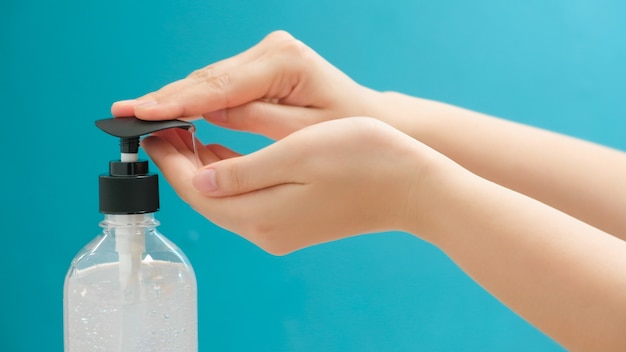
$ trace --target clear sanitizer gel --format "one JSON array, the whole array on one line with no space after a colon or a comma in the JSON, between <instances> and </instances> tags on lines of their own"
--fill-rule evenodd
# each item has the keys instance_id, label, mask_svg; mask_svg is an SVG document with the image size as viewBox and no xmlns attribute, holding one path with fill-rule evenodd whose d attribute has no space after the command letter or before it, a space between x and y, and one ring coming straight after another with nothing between
<instances>
[{"instance_id":1,"label":"clear sanitizer gel","mask_svg":"<svg viewBox=\"0 0 626 352\"><path fill-rule=\"evenodd\" d=\"M72 262L65 280L64 299L64 339L66 352L106 351L111 352L158 351L198 352L197 319L197 289L195 276L191 265L182 251L157 231L158 222L153 215L159 209L158 175L148 173L148 162L137 159L140 135L168 128L192 128L190 123L176 120L168 121L148 122L129 117L102 120L95 122L100 129L121 139L122 156L120 160L110 162L109 174L100 176L100 210L104 215L104 219L100 224L104 231L80 251Z\"/></svg>"}]
</instances>

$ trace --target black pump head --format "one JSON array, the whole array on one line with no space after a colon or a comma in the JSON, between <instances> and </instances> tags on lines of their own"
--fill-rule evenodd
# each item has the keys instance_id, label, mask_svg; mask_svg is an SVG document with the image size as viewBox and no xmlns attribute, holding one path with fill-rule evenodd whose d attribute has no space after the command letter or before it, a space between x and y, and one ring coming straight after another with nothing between
<instances>
[{"instance_id":1,"label":"black pump head","mask_svg":"<svg viewBox=\"0 0 626 352\"><path fill-rule=\"evenodd\" d=\"M105 132L119 138L122 156L121 161L110 161L109 166L109 175L100 175L100 212L108 214L136 214L156 212L159 208L158 179L157 175L148 173L148 162L144 160L137 160L140 136L170 128L192 129L193 124L188 122L179 120L149 121L140 120L134 117L125 117L123 118L111 118L96 121L96 126ZM125 159L127 155L133 156Z\"/></svg>"},{"instance_id":2,"label":"black pump head","mask_svg":"<svg viewBox=\"0 0 626 352\"><path fill-rule=\"evenodd\" d=\"M120 138L121 153L137 153L139 145L139 138L144 135L170 128L182 128L188 130L193 127L192 123L180 120L149 121L141 120L135 117L124 117L120 118L114 118L104 119L96 121L96 126L106 133Z\"/></svg>"}]
</instances>

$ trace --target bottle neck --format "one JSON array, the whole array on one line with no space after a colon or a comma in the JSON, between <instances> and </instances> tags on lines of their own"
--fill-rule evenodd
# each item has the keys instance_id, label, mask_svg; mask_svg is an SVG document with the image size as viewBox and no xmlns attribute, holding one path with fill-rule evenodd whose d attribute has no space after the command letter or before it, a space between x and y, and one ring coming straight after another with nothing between
<instances>
[{"instance_id":1,"label":"bottle neck","mask_svg":"<svg viewBox=\"0 0 626 352\"><path fill-rule=\"evenodd\" d=\"M159 221L155 219L154 213L147 213L143 214L105 214L104 220L99 225L105 229L118 228L154 228L159 225Z\"/></svg>"}]
</instances>

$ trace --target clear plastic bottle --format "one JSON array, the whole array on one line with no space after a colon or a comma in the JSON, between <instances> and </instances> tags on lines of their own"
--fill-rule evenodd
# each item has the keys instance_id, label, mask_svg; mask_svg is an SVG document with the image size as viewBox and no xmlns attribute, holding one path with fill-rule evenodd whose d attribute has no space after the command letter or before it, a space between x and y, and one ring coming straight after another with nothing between
<instances>
[{"instance_id":1,"label":"clear plastic bottle","mask_svg":"<svg viewBox=\"0 0 626 352\"><path fill-rule=\"evenodd\" d=\"M65 281L65 352L92 351L162 351L197 352L197 291L195 275L189 261L179 249L156 230L158 223L153 214L133 215L105 215L105 220L101 222L103 233L88 244L73 260Z\"/></svg>"},{"instance_id":2,"label":"clear plastic bottle","mask_svg":"<svg viewBox=\"0 0 626 352\"><path fill-rule=\"evenodd\" d=\"M165 128L186 127L188 122L166 122L148 123L129 118L103 120L104 124L98 126L106 132L122 138L122 159L109 162L109 175L100 175L100 210L104 215L104 219L100 224L104 231L83 248L72 261L65 280L64 295L64 332L65 352L107 351L126 352L144 351L175 352L198 352L197 318L197 288L195 274L189 261L182 251L157 231L158 222L153 215L159 208L158 175L148 173L148 162L136 159L140 135Z\"/></svg>"}]
</instances>

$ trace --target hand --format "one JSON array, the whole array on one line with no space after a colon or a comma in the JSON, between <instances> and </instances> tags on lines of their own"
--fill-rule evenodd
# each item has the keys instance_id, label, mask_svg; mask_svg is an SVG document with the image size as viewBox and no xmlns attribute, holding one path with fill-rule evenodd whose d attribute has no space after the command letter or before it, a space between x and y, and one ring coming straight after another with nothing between
<instances>
[{"instance_id":1,"label":"hand","mask_svg":"<svg viewBox=\"0 0 626 352\"><path fill-rule=\"evenodd\" d=\"M134 115L142 119L155 120L202 116L214 123L223 127L262 134L273 139L279 139L301 128L323 121L348 116L376 116L376 103L383 96L358 84L330 64L308 47L285 32L279 31L269 35L257 45L240 54L196 71L185 78L135 100L116 102L111 108L113 116L127 116Z\"/></svg>"},{"instance_id":2,"label":"hand","mask_svg":"<svg viewBox=\"0 0 626 352\"><path fill-rule=\"evenodd\" d=\"M428 155L439 155L416 140L377 120L370 118L346 118L318 124L302 129L267 147L249 155L242 156L221 146L211 145L199 148L200 159L206 164L198 174L191 143L184 143L179 135L185 131L169 130L143 140L144 148L182 199L214 223L242 236L271 253L284 254L307 246L359 234L403 228L406 218L416 218L415 200L419 199L420 181Z\"/></svg>"}]
</instances>

